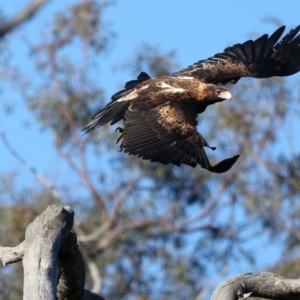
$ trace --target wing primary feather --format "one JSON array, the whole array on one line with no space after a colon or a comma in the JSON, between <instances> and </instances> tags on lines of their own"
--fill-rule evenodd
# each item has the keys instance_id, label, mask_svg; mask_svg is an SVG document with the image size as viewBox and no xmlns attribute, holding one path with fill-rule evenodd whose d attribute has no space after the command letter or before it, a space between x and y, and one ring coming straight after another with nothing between
<instances>
[{"instance_id":1,"label":"wing primary feather","mask_svg":"<svg viewBox=\"0 0 300 300\"><path fill-rule=\"evenodd\" d=\"M272 53L274 49L274 46L278 41L285 29L285 26L282 26L276 30L267 40L265 44L264 57L269 57Z\"/></svg>"},{"instance_id":2,"label":"wing primary feather","mask_svg":"<svg viewBox=\"0 0 300 300\"><path fill-rule=\"evenodd\" d=\"M281 36L285 30L285 26L282 26L269 36L265 34L253 41L249 40L241 44L239 43L225 49L222 53L218 53L208 59L199 61L193 65L186 68L174 74L176 76L192 76L203 82L217 84L236 83L242 77L266 78L274 76L288 76L300 71L300 36L299 38L300 25L291 30L280 40Z\"/></svg>"},{"instance_id":3,"label":"wing primary feather","mask_svg":"<svg viewBox=\"0 0 300 300\"><path fill-rule=\"evenodd\" d=\"M252 62L255 58L256 54L254 44L255 43L251 40L249 40L244 43L243 42L243 46L246 58L249 60L249 58Z\"/></svg>"},{"instance_id":4,"label":"wing primary feather","mask_svg":"<svg viewBox=\"0 0 300 300\"><path fill-rule=\"evenodd\" d=\"M244 52L242 48L243 48L242 44L236 44L233 46L225 49L224 52L229 52L229 51L234 54L235 54L236 57L246 60L246 57Z\"/></svg>"},{"instance_id":5,"label":"wing primary feather","mask_svg":"<svg viewBox=\"0 0 300 300\"><path fill-rule=\"evenodd\" d=\"M265 34L263 35L254 41L255 51L256 55L255 56L257 59L257 63L263 55L263 54L265 50L265 43L268 38L268 36L269 35Z\"/></svg>"},{"instance_id":6,"label":"wing primary feather","mask_svg":"<svg viewBox=\"0 0 300 300\"><path fill-rule=\"evenodd\" d=\"M117 122L123 118L126 111L130 103L130 101L124 101L122 102L112 102L110 103L104 108L92 117L91 121L81 130L86 133L90 131L95 129L96 127L101 126L111 121L111 125Z\"/></svg>"}]
</instances>

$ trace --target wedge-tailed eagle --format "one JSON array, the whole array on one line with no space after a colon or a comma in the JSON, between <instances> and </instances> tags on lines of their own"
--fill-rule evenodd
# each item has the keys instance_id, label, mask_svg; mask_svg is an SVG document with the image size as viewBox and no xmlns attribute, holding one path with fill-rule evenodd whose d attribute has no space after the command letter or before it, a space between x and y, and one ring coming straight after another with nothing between
<instances>
[{"instance_id":1,"label":"wedge-tailed eagle","mask_svg":"<svg viewBox=\"0 0 300 300\"><path fill-rule=\"evenodd\" d=\"M241 44L236 44L209 58L198 62L180 71L170 75L151 79L145 72L140 73L136 80L131 80L125 84L125 88L111 97L111 102L95 115L83 130L87 132L92 130L109 122L112 125L124 119L124 128L119 128L122 133L121 137L122 141L121 148L126 153L156 162L166 164L171 163L179 166L185 164L194 167L198 165L212 172L220 173L228 171L237 160L239 155L226 159L213 166L209 162L203 147L208 147L213 149L197 131L197 115L205 111L208 105L231 99L231 94L224 88L218 85L230 83L235 83L242 77L266 78L274 76L288 76L300 71L300 26L293 29L279 41L285 29L283 25L270 36L265 34L255 40L249 40Z\"/></svg>"}]
</instances>

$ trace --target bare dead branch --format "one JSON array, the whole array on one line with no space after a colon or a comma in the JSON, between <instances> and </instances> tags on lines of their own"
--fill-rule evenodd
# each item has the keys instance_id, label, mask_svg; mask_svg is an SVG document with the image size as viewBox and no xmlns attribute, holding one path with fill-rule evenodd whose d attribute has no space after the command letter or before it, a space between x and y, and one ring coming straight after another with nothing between
<instances>
[{"instance_id":1,"label":"bare dead branch","mask_svg":"<svg viewBox=\"0 0 300 300\"><path fill-rule=\"evenodd\" d=\"M31 3L15 16L15 17L8 21L0 24L0 37L2 37L9 32L26 21L33 17L34 14L44 5L49 1L47 0L36 0Z\"/></svg>"},{"instance_id":2,"label":"bare dead branch","mask_svg":"<svg viewBox=\"0 0 300 300\"><path fill-rule=\"evenodd\" d=\"M72 228L74 212L68 207L57 206L51 205L27 227L25 237L25 250L23 259L24 275L24 299L37 299L37 295L41 295L43 299L56 299L56 289L60 271L57 259L58 254L61 244L68 236Z\"/></svg>"},{"instance_id":3,"label":"bare dead branch","mask_svg":"<svg viewBox=\"0 0 300 300\"><path fill-rule=\"evenodd\" d=\"M88 242L94 240L99 237L108 229L110 223L107 222L103 224L97 229L92 233L88 235L83 235L77 236L77 240L80 242Z\"/></svg>"},{"instance_id":4,"label":"bare dead branch","mask_svg":"<svg viewBox=\"0 0 300 300\"><path fill-rule=\"evenodd\" d=\"M94 293L84 290L85 278L85 270L83 260L77 246L77 240L75 232L72 230L74 214L71 208L57 205L51 205L27 227L25 241L18 246L13 248L4 248L0 247L0 260L5 264L11 263L23 259L24 273L24 299L28 299L33 300L37 299L80 300L103 300L102 297ZM262 273L238 275L231 278L225 281L216 289L212 295L211 300L239 300L246 299L250 297L259 297L277 300L281 299L290 300L295 300L300 298L300 279L288 279L281 277L269 272L262 272ZM113 233L118 235L125 231L143 226L153 225L157 225L157 221L147 220L137 221L126 226L122 226ZM203 294L198 295L200 298Z\"/></svg>"},{"instance_id":5,"label":"bare dead branch","mask_svg":"<svg viewBox=\"0 0 300 300\"><path fill-rule=\"evenodd\" d=\"M2 262L3 266L5 266L8 264L14 263L19 261L22 260L22 259L24 255L24 248L25 242L22 242L22 243L15 247L0 247L0 259Z\"/></svg>"},{"instance_id":6,"label":"bare dead branch","mask_svg":"<svg viewBox=\"0 0 300 300\"><path fill-rule=\"evenodd\" d=\"M25 241L15 248L4 248L0 247L0 259L5 264L15 262L21 259L23 260L24 274L24 299L28 299L33 300L37 299L62 300L84 300L91 299L104 300L101 296L84 290L85 278L85 269L83 260L78 248L76 234L72 229L74 214L73 210L69 207L63 207L59 205L51 205L26 228Z\"/></svg>"},{"instance_id":7,"label":"bare dead branch","mask_svg":"<svg viewBox=\"0 0 300 300\"><path fill-rule=\"evenodd\" d=\"M299 299L300 295L300 279L287 279L279 276L270 272L260 272L262 273L251 274L247 274L235 276L225 281L214 291L212 295L211 300L239 300L246 299L250 297L258 297L276 300L282 299L289 300L294 300Z\"/></svg>"}]
</instances>

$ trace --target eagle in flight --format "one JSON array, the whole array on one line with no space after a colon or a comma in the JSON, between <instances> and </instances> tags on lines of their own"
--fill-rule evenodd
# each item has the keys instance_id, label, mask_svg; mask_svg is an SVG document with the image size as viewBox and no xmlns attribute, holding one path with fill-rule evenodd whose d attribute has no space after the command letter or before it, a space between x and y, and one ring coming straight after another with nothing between
<instances>
[{"instance_id":1,"label":"eagle in flight","mask_svg":"<svg viewBox=\"0 0 300 300\"><path fill-rule=\"evenodd\" d=\"M152 78L144 72L140 73L136 80L132 80L126 83L125 88L111 97L111 101L93 117L83 130L88 132L109 122L112 125L124 119L124 128L118 128L122 134L118 140L122 139L121 149L126 153L156 162L166 164L171 163L179 166L185 164L194 167L198 165L212 172L221 173L228 171L237 160L239 155L226 159L212 167L205 153L204 147L212 148L197 130L197 116L206 110L208 105L231 99L231 95L225 88L220 86L229 83L235 83L242 77L266 78L274 76L288 76L300 71L300 25L293 29L279 40L285 29L283 25L270 36L265 34L255 40L249 40L241 44L236 44L207 59L201 60L190 66L180 71L167 76Z\"/></svg>"}]
</instances>

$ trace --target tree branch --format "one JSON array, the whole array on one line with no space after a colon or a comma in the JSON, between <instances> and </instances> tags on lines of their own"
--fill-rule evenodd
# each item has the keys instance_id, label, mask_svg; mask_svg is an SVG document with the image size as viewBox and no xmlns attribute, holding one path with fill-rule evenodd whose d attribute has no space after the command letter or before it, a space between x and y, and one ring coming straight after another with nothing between
<instances>
[{"instance_id":1,"label":"tree branch","mask_svg":"<svg viewBox=\"0 0 300 300\"><path fill-rule=\"evenodd\" d=\"M20 12L12 19L6 22L0 24L0 38L4 37L5 33L6 34L29 19L44 5L49 1L47 0L36 0L31 3Z\"/></svg>"},{"instance_id":2,"label":"tree branch","mask_svg":"<svg viewBox=\"0 0 300 300\"><path fill-rule=\"evenodd\" d=\"M26 228L25 241L18 246L13 248L5 247L7 248L0 247L0 259L4 265L23 259L24 273L24 299L28 299L33 300L37 299L80 300L103 300L102 297L94 293L84 290L85 278L85 270L83 260L78 248L76 234L72 229L73 223L74 213L71 208L57 205L51 205ZM276 300L282 299L289 300L295 300L300 298L300 279L287 279L268 272L254 274L247 274L235 276L223 282L214 292L211 297L211 300L242 300L250 297L259 297ZM141 220L121 227L114 231L114 235L112 239L128 230L145 226L149 226L158 225L157 221L147 220Z\"/></svg>"},{"instance_id":3,"label":"tree branch","mask_svg":"<svg viewBox=\"0 0 300 300\"><path fill-rule=\"evenodd\" d=\"M53 183L48 180L39 172L24 159L10 144L4 132L0 130L0 135L3 143L6 148L11 154L14 157L27 169L31 172L40 183L49 190L53 197L59 201L60 197L60 195L58 191L55 187Z\"/></svg>"},{"instance_id":4,"label":"tree branch","mask_svg":"<svg viewBox=\"0 0 300 300\"><path fill-rule=\"evenodd\" d=\"M100 296L88 291L84 290L85 280L85 269L83 260L78 248L76 234L72 229L74 214L73 210L69 207L63 207L59 205L51 205L26 228L25 241L18 246L13 248L4 248L0 247L0 260L5 264L11 263L23 259L24 275L24 299L37 300L44 299L55 300L105 300Z\"/></svg>"},{"instance_id":5,"label":"tree branch","mask_svg":"<svg viewBox=\"0 0 300 300\"><path fill-rule=\"evenodd\" d=\"M25 242L23 241L22 243L15 247L0 247L0 259L4 267L5 266L8 264L14 263L19 261L22 260L22 259L24 255L24 248Z\"/></svg>"},{"instance_id":6,"label":"tree branch","mask_svg":"<svg viewBox=\"0 0 300 300\"><path fill-rule=\"evenodd\" d=\"M242 275L235 276L225 281L214 291L212 295L211 300L239 300L246 299L250 297L258 297L276 300L284 299L287 300L294 300L299 299L300 295L300 279L287 279L279 276L270 272L263 272L254 274L250 273Z\"/></svg>"},{"instance_id":7,"label":"tree branch","mask_svg":"<svg viewBox=\"0 0 300 300\"><path fill-rule=\"evenodd\" d=\"M74 120L67 109L57 100L56 106L58 110L60 110L63 115L67 118L69 125L71 135L73 144L76 146L79 151L81 168L78 175L80 175L85 185L90 192L97 205L99 206L102 220L104 223L108 221L108 213L105 204L104 200L93 184L88 174L87 169L85 149L85 145L81 142L77 135L76 126Z\"/></svg>"},{"instance_id":8,"label":"tree branch","mask_svg":"<svg viewBox=\"0 0 300 300\"><path fill-rule=\"evenodd\" d=\"M116 228L111 230L107 230L105 235L97 244L94 251L97 252L102 250L106 248L111 245L114 240L121 235L124 234L129 231L135 229L147 227L161 226L161 221L160 219L154 220L145 219L137 221L128 223L127 223Z\"/></svg>"}]
</instances>

